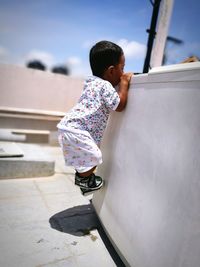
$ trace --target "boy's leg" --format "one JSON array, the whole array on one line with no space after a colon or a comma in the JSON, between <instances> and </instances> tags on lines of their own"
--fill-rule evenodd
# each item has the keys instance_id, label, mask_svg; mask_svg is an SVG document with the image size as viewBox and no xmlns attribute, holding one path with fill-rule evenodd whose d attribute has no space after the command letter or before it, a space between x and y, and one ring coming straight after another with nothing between
<instances>
[{"instance_id":1,"label":"boy's leg","mask_svg":"<svg viewBox=\"0 0 200 267\"><path fill-rule=\"evenodd\" d=\"M59 142L62 148L65 160L66 165L72 165L76 169L75 180L75 184L80 186L81 188L90 189L94 190L99 188L103 185L103 181L101 177L97 176L93 173L97 165L102 164L102 155L100 150L93 140L90 136L86 136L82 134L77 134L66 131L60 131L59 136ZM91 164L92 163L94 167L82 167L85 165Z\"/></svg>"},{"instance_id":2,"label":"boy's leg","mask_svg":"<svg viewBox=\"0 0 200 267\"><path fill-rule=\"evenodd\" d=\"M80 173L78 172L77 172L79 176L83 177L87 177L91 175L94 171L96 168L96 166L91 169L85 172Z\"/></svg>"},{"instance_id":3,"label":"boy's leg","mask_svg":"<svg viewBox=\"0 0 200 267\"><path fill-rule=\"evenodd\" d=\"M96 166L94 167L88 171L83 173L76 172L75 177L75 184L79 186L81 189L94 190L101 188L103 184L103 179L99 176L97 176L93 173L96 167Z\"/></svg>"}]
</instances>

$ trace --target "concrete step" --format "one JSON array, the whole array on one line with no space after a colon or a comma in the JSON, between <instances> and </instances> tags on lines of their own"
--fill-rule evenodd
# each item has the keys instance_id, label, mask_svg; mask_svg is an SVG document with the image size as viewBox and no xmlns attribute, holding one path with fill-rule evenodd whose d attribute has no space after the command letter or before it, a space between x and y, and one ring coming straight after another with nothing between
<instances>
[{"instance_id":1,"label":"concrete step","mask_svg":"<svg viewBox=\"0 0 200 267\"><path fill-rule=\"evenodd\" d=\"M17 135L25 135L26 137L26 142L31 143L48 143L49 141L49 139L50 131L44 130L40 130L24 129L14 129L13 131L12 129L12 134Z\"/></svg>"},{"instance_id":2,"label":"concrete step","mask_svg":"<svg viewBox=\"0 0 200 267\"><path fill-rule=\"evenodd\" d=\"M0 179L9 178L41 177L53 175L55 167L55 161L50 157L48 153L47 154L41 145L31 144L16 143L8 142L0 142Z\"/></svg>"},{"instance_id":3,"label":"concrete step","mask_svg":"<svg viewBox=\"0 0 200 267\"><path fill-rule=\"evenodd\" d=\"M19 141L29 143L49 143L49 141L50 131L46 130L25 129L4 129L0 128L0 140L3 141Z\"/></svg>"},{"instance_id":4,"label":"concrete step","mask_svg":"<svg viewBox=\"0 0 200 267\"><path fill-rule=\"evenodd\" d=\"M0 128L0 141L8 141L26 143L44 144L48 144L51 146L59 146L58 141L57 130L55 131L42 130L28 129L14 129L6 128L8 129L2 128Z\"/></svg>"}]
</instances>

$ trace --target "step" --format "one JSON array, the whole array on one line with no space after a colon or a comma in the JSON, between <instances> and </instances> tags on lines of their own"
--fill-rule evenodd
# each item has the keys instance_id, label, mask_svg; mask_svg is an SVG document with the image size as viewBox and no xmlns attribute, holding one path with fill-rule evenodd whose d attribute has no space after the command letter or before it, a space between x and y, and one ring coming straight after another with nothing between
<instances>
[{"instance_id":1,"label":"step","mask_svg":"<svg viewBox=\"0 0 200 267\"><path fill-rule=\"evenodd\" d=\"M21 178L38 177L42 177L49 176L54 174L55 165L55 161L46 153L42 146L34 144L29 144L9 142L0 142L0 179L9 178Z\"/></svg>"},{"instance_id":2,"label":"step","mask_svg":"<svg viewBox=\"0 0 200 267\"><path fill-rule=\"evenodd\" d=\"M14 129L13 131L12 129L12 134L17 135L25 135L26 137L26 142L31 143L48 143L49 141L49 139L50 131L44 130L40 130L24 129Z\"/></svg>"}]
</instances>

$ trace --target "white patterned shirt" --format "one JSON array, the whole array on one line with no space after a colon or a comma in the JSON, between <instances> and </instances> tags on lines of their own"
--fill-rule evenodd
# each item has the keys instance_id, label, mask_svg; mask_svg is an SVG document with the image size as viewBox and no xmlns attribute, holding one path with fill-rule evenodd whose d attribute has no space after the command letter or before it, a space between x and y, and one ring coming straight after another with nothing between
<instances>
[{"instance_id":1,"label":"white patterned shirt","mask_svg":"<svg viewBox=\"0 0 200 267\"><path fill-rule=\"evenodd\" d=\"M99 144L102 138L107 122L111 110L115 110L119 104L120 100L119 96L117 92L110 82L107 81L95 76L91 76L86 79L82 93L82 94L78 102L65 116L60 122L57 126L58 129L79 132L85 131L89 132L93 139L94 139L95 143Z\"/></svg>"}]
</instances>

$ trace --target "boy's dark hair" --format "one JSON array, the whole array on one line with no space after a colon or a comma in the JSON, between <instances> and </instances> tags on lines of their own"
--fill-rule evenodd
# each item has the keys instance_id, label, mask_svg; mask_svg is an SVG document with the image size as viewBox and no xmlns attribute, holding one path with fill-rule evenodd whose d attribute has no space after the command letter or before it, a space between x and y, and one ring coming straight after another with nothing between
<instances>
[{"instance_id":1,"label":"boy's dark hair","mask_svg":"<svg viewBox=\"0 0 200 267\"><path fill-rule=\"evenodd\" d=\"M104 73L104 72L109 66L113 66L117 65L120 61L120 57L123 55L123 51L121 47L116 44L109 41L101 41L97 43L91 48L89 56L90 60L90 64L93 75L100 77L102 77Z\"/></svg>"}]
</instances>

